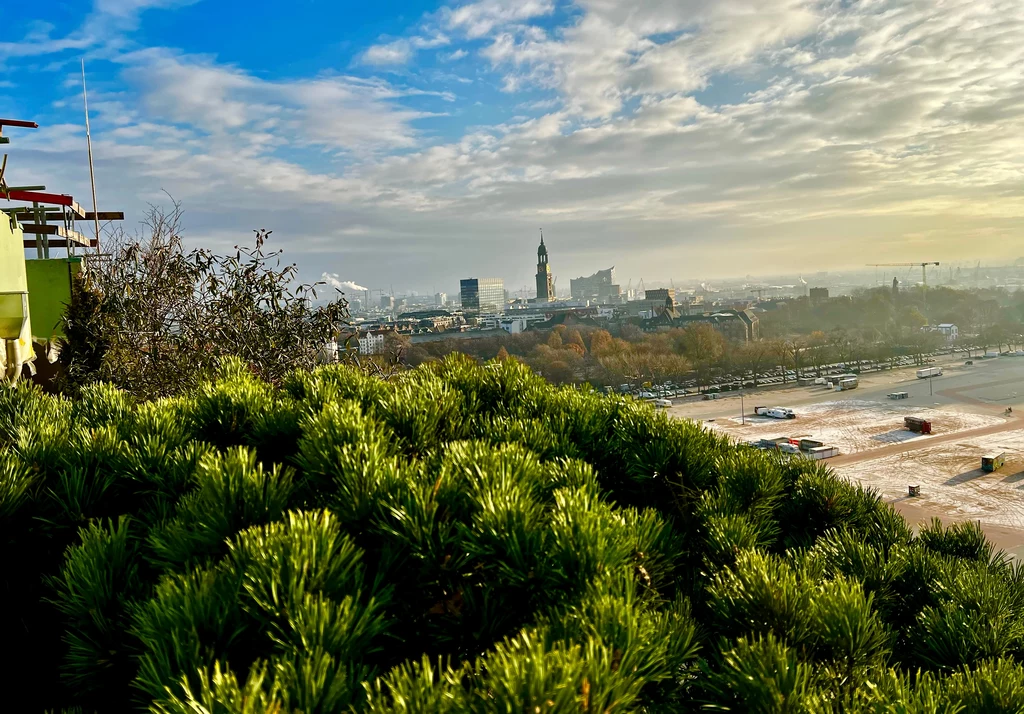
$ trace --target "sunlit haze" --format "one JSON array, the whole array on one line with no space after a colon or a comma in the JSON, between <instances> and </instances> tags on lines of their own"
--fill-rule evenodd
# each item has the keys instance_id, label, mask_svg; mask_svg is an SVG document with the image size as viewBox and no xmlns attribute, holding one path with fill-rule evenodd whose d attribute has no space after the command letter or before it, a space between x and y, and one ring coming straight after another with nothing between
<instances>
[{"instance_id":1,"label":"sunlit haze","mask_svg":"<svg viewBox=\"0 0 1024 714\"><path fill-rule=\"evenodd\" d=\"M223 249L266 227L307 279L326 272L363 286L456 293L460 277L496 276L511 288L534 283L538 228L543 228L559 292L574 278L615 265L620 282L772 273L797 274L897 261L1008 262L1023 255L1024 5L1020 0L495 0L448 4L418 0L254 2L215 0L71 0L61 3L6 3L0 28L0 115L37 121L41 129L18 134L5 176L11 185L44 184L57 192L89 195L79 60L86 59L100 210L124 210L130 227L149 203L183 202L188 241Z\"/></svg>"}]
</instances>

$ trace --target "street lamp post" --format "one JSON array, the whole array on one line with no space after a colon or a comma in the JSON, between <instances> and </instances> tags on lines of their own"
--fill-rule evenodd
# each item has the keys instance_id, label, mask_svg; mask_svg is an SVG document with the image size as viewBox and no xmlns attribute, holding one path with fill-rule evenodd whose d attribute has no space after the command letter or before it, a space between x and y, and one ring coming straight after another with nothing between
<instances>
[{"instance_id":1,"label":"street lamp post","mask_svg":"<svg viewBox=\"0 0 1024 714\"><path fill-rule=\"evenodd\" d=\"M744 399L744 395L741 390L741 424L745 426L745 416Z\"/></svg>"}]
</instances>

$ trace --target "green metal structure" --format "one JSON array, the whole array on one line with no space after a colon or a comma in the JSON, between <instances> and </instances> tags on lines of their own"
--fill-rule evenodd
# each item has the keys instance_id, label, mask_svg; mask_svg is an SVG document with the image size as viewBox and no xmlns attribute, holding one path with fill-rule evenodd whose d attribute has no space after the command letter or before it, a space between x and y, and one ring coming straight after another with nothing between
<instances>
[{"instance_id":1,"label":"green metal structure","mask_svg":"<svg viewBox=\"0 0 1024 714\"><path fill-rule=\"evenodd\" d=\"M30 315L29 291L23 245L23 233L18 223L9 215L0 210L0 369L3 382L12 383L20 376L24 363L34 360Z\"/></svg>"},{"instance_id":2,"label":"green metal structure","mask_svg":"<svg viewBox=\"0 0 1024 714\"><path fill-rule=\"evenodd\" d=\"M33 259L25 261L31 319L32 338L38 343L51 342L64 335L61 327L63 314L71 298L72 278L81 270L82 258L76 256L40 260Z\"/></svg>"},{"instance_id":3,"label":"green metal structure","mask_svg":"<svg viewBox=\"0 0 1024 714\"><path fill-rule=\"evenodd\" d=\"M99 220L124 220L122 212L86 212L69 194L44 193L46 186L8 186L4 176L8 161L6 153L0 164L0 200L29 203L31 206L6 206L0 213L0 383L14 384L22 374L24 366L35 376L35 361L37 354L44 354L52 361L56 352L50 348L63 334L62 317L70 301L74 276L82 269L82 257L74 253L78 250L98 249ZM10 140L2 135L4 127L38 128L34 122L0 118L0 138ZM90 240L76 229L76 220L95 222L96 236ZM35 249L36 259L26 260L25 251ZM57 257L51 255L52 249L62 249L66 255ZM33 235L35 239L26 239L26 235Z\"/></svg>"}]
</instances>

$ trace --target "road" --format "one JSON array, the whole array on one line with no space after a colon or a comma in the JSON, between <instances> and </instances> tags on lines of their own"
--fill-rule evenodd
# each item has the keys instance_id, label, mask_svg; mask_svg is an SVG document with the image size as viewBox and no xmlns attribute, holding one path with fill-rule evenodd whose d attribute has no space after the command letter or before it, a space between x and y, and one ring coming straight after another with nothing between
<instances>
[{"instance_id":1,"label":"road","mask_svg":"<svg viewBox=\"0 0 1024 714\"><path fill-rule=\"evenodd\" d=\"M689 397L668 410L674 416L704 421L739 416L741 411L741 393L743 409L749 416L755 405L778 405L794 408L804 405L847 399L884 402L888 393L895 391L908 391L910 400L901 404L928 406L938 406L954 404L966 405L982 413L1001 414L1008 405L1016 411L1024 407L1024 357L1003 357L989 360L976 359L973 366L965 366L963 358L935 362L945 370L943 376L928 380L916 378L916 367L871 373L862 376L860 386L854 391L839 393L827 391L820 387L794 387L724 393L717 400L703 401Z\"/></svg>"},{"instance_id":2,"label":"road","mask_svg":"<svg viewBox=\"0 0 1024 714\"><path fill-rule=\"evenodd\" d=\"M1014 414L1003 423L985 427L937 435L908 442L902 442L883 447L835 457L828 460L829 466L841 466L866 461L874 460L889 455L902 454L928 448L948 442L989 435L1020 428L1019 417Z\"/></svg>"}]
</instances>

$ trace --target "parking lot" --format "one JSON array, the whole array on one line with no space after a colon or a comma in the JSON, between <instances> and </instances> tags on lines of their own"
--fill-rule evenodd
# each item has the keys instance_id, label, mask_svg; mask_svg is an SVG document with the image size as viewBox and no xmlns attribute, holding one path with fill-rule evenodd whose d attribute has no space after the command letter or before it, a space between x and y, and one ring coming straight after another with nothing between
<instances>
[{"instance_id":1,"label":"parking lot","mask_svg":"<svg viewBox=\"0 0 1024 714\"><path fill-rule=\"evenodd\" d=\"M826 462L840 475L875 490L914 520L936 516L946 520L980 520L983 526L998 534L1000 546L1024 556L1024 421L1017 416L1024 407L1024 357L1001 357L965 366L962 360L937 362L945 373L931 380L917 379L914 368L864 375L855 391L836 393L817 386L723 394L712 402L693 398L679 401L668 411L675 417L696 419L743 442L775 437L812 438L839 447L841 455ZM786 406L797 412L794 420L779 420L753 416L754 406ZM1006 453L1007 464L995 474L982 474L980 457L990 452ZM933 435L914 434L902 427L904 416L918 416L932 421ZM908 391L907 400L888 400L887 393ZM908 498L908 486L920 485L920 497Z\"/></svg>"}]
</instances>

